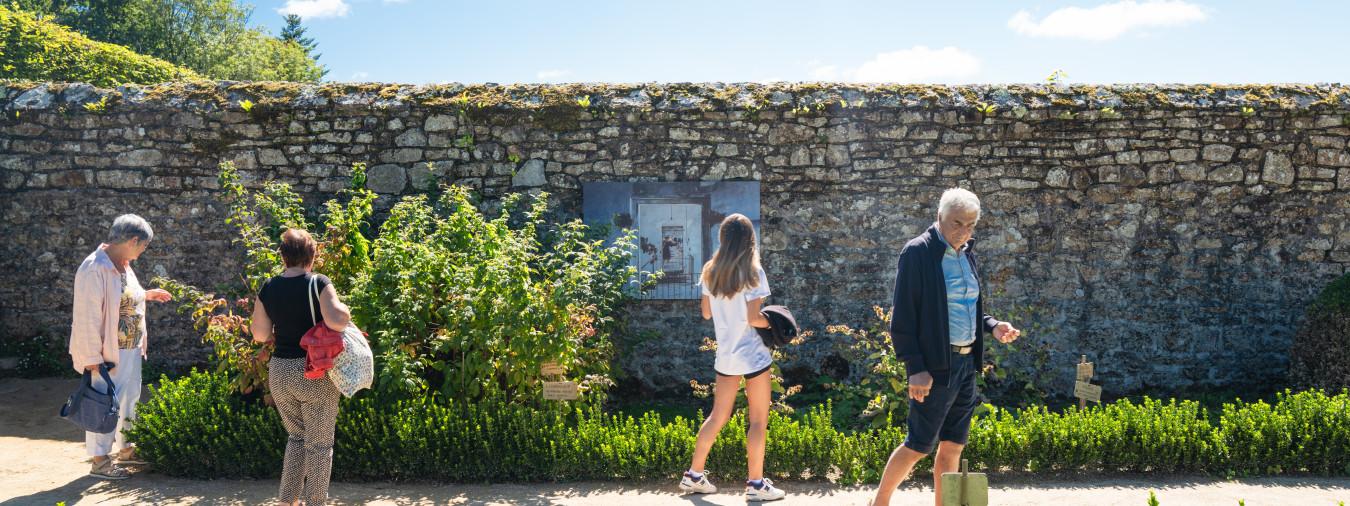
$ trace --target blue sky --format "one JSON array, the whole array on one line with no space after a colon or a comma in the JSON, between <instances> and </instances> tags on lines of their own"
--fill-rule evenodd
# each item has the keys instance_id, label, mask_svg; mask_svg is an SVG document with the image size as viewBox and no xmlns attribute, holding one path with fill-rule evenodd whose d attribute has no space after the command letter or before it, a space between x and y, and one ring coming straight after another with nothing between
<instances>
[{"instance_id":1,"label":"blue sky","mask_svg":"<svg viewBox=\"0 0 1350 506\"><path fill-rule=\"evenodd\" d=\"M252 23L278 33L283 24L280 11L301 13L331 72L326 80L416 83L807 81L954 83L1042 82L1052 70L1063 69L1069 82L1096 83L1149 82L1165 83L1350 82L1350 1L1097 0L1024 2L1006 1L721 1L687 0L665 3L639 1L255 0Z\"/></svg>"}]
</instances>

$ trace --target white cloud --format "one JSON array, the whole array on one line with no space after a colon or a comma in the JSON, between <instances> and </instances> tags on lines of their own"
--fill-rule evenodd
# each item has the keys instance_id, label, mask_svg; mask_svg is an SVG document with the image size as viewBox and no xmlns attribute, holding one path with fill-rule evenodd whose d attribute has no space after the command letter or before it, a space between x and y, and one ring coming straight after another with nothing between
<instances>
[{"instance_id":1,"label":"white cloud","mask_svg":"<svg viewBox=\"0 0 1350 506\"><path fill-rule=\"evenodd\" d=\"M552 82L557 81L571 74L571 70L555 69L551 69L547 70L542 70L536 73L537 79L547 82Z\"/></svg>"},{"instance_id":2,"label":"white cloud","mask_svg":"<svg viewBox=\"0 0 1350 506\"><path fill-rule=\"evenodd\" d=\"M405 3L409 0L382 0L382 3L385 4L401 3Z\"/></svg>"},{"instance_id":3,"label":"white cloud","mask_svg":"<svg viewBox=\"0 0 1350 506\"><path fill-rule=\"evenodd\" d=\"M811 79L817 81L836 81L839 77L839 72L837 66L833 65L814 65L810 72Z\"/></svg>"},{"instance_id":4,"label":"white cloud","mask_svg":"<svg viewBox=\"0 0 1350 506\"><path fill-rule=\"evenodd\" d=\"M1068 7L1054 11L1039 21L1035 21L1030 13L1024 10L1018 12L1009 19L1008 26L1019 34L1035 37L1080 39L1102 41L1117 38L1132 30L1160 27L1181 26L1205 20L1207 15L1200 6L1180 0L1149 0L1142 3L1131 0L1124 0L1090 8Z\"/></svg>"},{"instance_id":5,"label":"white cloud","mask_svg":"<svg viewBox=\"0 0 1350 506\"><path fill-rule=\"evenodd\" d=\"M349 7L344 0L287 0L285 4L276 11L283 15L294 14L306 19L330 17L342 17L347 14Z\"/></svg>"},{"instance_id":6,"label":"white cloud","mask_svg":"<svg viewBox=\"0 0 1350 506\"><path fill-rule=\"evenodd\" d=\"M961 49L949 46L938 49L932 49L926 46L915 46L909 49L900 50L878 54L857 68L843 73L845 80L856 82L938 83L968 80L979 74L981 64L977 57ZM820 67L818 71L830 67Z\"/></svg>"},{"instance_id":7,"label":"white cloud","mask_svg":"<svg viewBox=\"0 0 1350 506\"><path fill-rule=\"evenodd\" d=\"M363 81L369 79L369 73L364 71L359 71L352 74L351 79L353 81Z\"/></svg>"}]
</instances>

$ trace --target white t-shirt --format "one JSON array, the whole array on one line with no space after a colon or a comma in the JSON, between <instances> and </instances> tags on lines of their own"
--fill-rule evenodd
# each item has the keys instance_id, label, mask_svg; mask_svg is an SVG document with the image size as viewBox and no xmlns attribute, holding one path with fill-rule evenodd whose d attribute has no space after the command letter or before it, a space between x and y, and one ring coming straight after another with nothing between
<instances>
[{"instance_id":1,"label":"white t-shirt","mask_svg":"<svg viewBox=\"0 0 1350 506\"><path fill-rule=\"evenodd\" d=\"M702 294L709 298L715 329L717 345L717 354L714 367L716 372L726 375L735 376L743 375L762 370L772 364L772 352L763 342L756 330L748 321L747 302L769 296L771 293L764 270L759 269L757 273L759 281L757 286L744 289L729 298L712 295L706 286L702 286Z\"/></svg>"}]
</instances>

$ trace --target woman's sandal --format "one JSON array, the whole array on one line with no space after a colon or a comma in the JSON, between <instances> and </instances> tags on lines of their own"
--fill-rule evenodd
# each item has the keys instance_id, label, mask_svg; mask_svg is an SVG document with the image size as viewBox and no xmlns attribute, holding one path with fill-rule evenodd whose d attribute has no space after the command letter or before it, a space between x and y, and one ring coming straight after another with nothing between
<instances>
[{"instance_id":1,"label":"woman's sandal","mask_svg":"<svg viewBox=\"0 0 1350 506\"><path fill-rule=\"evenodd\" d=\"M117 452L115 459L117 464L122 465L134 465L138 466L143 465L148 465L148 462L142 460L136 451L133 447L125 450Z\"/></svg>"}]
</instances>

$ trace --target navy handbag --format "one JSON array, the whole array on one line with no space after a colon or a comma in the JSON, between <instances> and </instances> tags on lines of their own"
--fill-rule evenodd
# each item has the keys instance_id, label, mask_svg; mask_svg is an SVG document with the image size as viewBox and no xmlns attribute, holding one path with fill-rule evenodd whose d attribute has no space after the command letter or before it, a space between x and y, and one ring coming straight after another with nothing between
<instances>
[{"instance_id":1,"label":"navy handbag","mask_svg":"<svg viewBox=\"0 0 1350 506\"><path fill-rule=\"evenodd\" d=\"M115 431L119 418L119 408L114 385L108 372L109 368L107 363L99 365L99 372L107 385L107 393L100 392L92 386L92 375L90 370L84 370L83 380L80 386L60 409L60 416L89 432L105 434Z\"/></svg>"}]
</instances>

